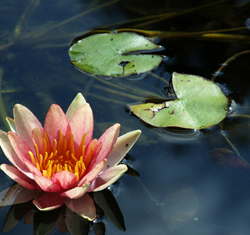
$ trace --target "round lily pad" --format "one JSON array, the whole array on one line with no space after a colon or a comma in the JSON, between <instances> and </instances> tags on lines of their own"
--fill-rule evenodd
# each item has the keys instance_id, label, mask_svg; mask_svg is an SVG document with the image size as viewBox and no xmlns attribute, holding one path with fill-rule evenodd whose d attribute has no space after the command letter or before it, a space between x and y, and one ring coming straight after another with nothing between
<instances>
[{"instance_id":1,"label":"round lily pad","mask_svg":"<svg viewBox=\"0 0 250 235\"><path fill-rule=\"evenodd\" d=\"M175 73L174 72L172 80L177 99L165 102L160 104L148 103L136 105L131 105L129 106L132 112L145 122L157 127L177 127L193 129L203 129L214 125L220 122L226 117L228 106L228 102L227 98L217 84L211 81L199 76Z\"/></svg>"},{"instance_id":2,"label":"round lily pad","mask_svg":"<svg viewBox=\"0 0 250 235\"><path fill-rule=\"evenodd\" d=\"M123 32L121 33L116 33L112 34L106 33L92 35L80 40L73 44L69 50L69 54L72 65L73 64L79 69L88 73L99 75L115 77L125 77L150 71L159 65L162 60L162 56L150 54L141 54L139 53L150 52L162 49L162 47L155 44L146 38L135 33Z\"/></svg>"}]
</instances>

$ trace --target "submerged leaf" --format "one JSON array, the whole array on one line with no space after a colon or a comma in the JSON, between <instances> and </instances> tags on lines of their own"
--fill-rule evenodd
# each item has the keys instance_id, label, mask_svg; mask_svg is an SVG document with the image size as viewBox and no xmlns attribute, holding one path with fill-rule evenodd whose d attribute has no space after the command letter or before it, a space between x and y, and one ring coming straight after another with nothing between
<instances>
[{"instance_id":1,"label":"submerged leaf","mask_svg":"<svg viewBox=\"0 0 250 235\"><path fill-rule=\"evenodd\" d=\"M193 129L203 129L215 125L224 119L227 113L228 101L226 97L218 85L211 81L203 78L199 76L174 73L172 80L177 99L165 102L160 104L148 103L136 105L131 105L129 106L132 112L144 121L156 127L177 127Z\"/></svg>"},{"instance_id":2,"label":"submerged leaf","mask_svg":"<svg viewBox=\"0 0 250 235\"><path fill-rule=\"evenodd\" d=\"M191 187L183 184L172 184L174 185L169 185L168 188L167 194L162 204L161 210L162 216L165 222L165 226L167 227L168 233L165 234L169 234L174 231L180 228L188 221L193 218L198 209L199 201L196 191Z\"/></svg>"},{"instance_id":3,"label":"submerged leaf","mask_svg":"<svg viewBox=\"0 0 250 235\"><path fill-rule=\"evenodd\" d=\"M234 168L248 168L249 170L250 166L249 163L238 157L231 151L227 149L217 149L207 153L208 156L211 161L215 163L220 165L229 167Z\"/></svg>"},{"instance_id":4,"label":"submerged leaf","mask_svg":"<svg viewBox=\"0 0 250 235\"><path fill-rule=\"evenodd\" d=\"M116 77L123 77L150 71L159 65L162 60L162 56L149 54L137 54L140 52L149 52L161 49L162 47L155 44L146 38L135 33L124 32L112 34L105 33L92 35L76 42L69 50L69 55L72 63L79 69L89 73L100 75Z\"/></svg>"}]
</instances>

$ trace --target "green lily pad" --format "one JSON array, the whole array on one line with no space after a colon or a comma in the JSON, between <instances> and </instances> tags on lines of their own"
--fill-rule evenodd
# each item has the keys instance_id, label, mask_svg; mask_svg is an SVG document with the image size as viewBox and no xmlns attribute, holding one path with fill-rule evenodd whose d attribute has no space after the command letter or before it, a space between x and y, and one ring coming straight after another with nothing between
<instances>
[{"instance_id":1,"label":"green lily pad","mask_svg":"<svg viewBox=\"0 0 250 235\"><path fill-rule=\"evenodd\" d=\"M81 70L92 74L116 77L121 77L130 76L134 74L138 74L150 71L159 65L162 60L162 56L149 54L137 54L140 52L152 52L152 50L159 50L163 47L155 44L146 38L135 33L124 32L122 33L117 33L111 34L105 33L92 35L80 40L73 44L69 50L69 54L71 63Z\"/></svg>"},{"instance_id":2,"label":"green lily pad","mask_svg":"<svg viewBox=\"0 0 250 235\"><path fill-rule=\"evenodd\" d=\"M211 81L203 78L199 76L175 73L173 73L172 80L177 99L164 102L160 104L148 103L129 106L132 112L145 122L157 127L177 127L193 129L203 129L214 125L220 122L226 117L228 105L228 100L218 85Z\"/></svg>"}]
</instances>

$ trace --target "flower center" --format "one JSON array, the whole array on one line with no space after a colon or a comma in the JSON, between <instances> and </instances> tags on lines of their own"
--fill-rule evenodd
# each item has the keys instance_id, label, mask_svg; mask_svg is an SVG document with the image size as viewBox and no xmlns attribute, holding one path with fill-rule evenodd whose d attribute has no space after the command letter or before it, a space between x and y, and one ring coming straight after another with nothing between
<instances>
[{"instance_id":1,"label":"flower center","mask_svg":"<svg viewBox=\"0 0 250 235\"><path fill-rule=\"evenodd\" d=\"M45 131L44 130L43 148L39 147L35 142L34 144L36 151L36 157L30 150L29 152L32 161L34 165L44 176L50 179L56 173L60 171L70 171L76 176L77 180L81 179L85 172L93 157L97 155L101 148L101 144L98 144L97 140L93 139L86 148L85 143L84 145L86 133L82 136L81 142L79 146L75 152L74 145L74 139L72 133L68 132L64 138L61 131L59 131L59 137L58 141L54 138L54 146L52 147Z\"/></svg>"}]
</instances>

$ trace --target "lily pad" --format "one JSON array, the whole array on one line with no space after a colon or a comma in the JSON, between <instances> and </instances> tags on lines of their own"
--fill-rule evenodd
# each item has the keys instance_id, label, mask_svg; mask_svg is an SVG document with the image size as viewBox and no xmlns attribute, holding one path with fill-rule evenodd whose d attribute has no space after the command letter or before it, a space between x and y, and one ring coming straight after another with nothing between
<instances>
[{"instance_id":1,"label":"lily pad","mask_svg":"<svg viewBox=\"0 0 250 235\"><path fill-rule=\"evenodd\" d=\"M145 122L157 127L177 127L193 129L203 129L214 125L220 122L226 117L228 106L228 102L227 98L217 84L211 81L199 76L175 73L173 73L172 82L177 98L177 99L164 102L160 104L148 103L129 106L132 112Z\"/></svg>"},{"instance_id":2,"label":"lily pad","mask_svg":"<svg viewBox=\"0 0 250 235\"><path fill-rule=\"evenodd\" d=\"M99 75L115 77L121 77L130 76L134 74L138 74L150 71L159 65L162 60L162 56L149 54L139 54L139 52L150 52L163 49L162 47L155 44L146 38L135 33L124 32L122 33L117 33L111 34L105 33L92 35L80 40L73 44L69 50L69 54L72 65L73 64L79 69L88 73Z\"/></svg>"}]
</instances>

